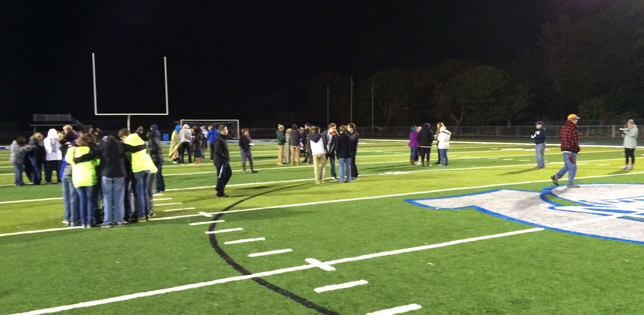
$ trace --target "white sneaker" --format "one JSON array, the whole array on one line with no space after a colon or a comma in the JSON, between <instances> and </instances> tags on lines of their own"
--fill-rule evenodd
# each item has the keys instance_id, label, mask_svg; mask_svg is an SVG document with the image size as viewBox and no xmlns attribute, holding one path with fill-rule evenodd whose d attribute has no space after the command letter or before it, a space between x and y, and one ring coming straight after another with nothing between
<instances>
[{"instance_id":1,"label":"white sneaker","mask_svg":"<svg viewBox=\"0 0 644 315\"><path fill-rule=\"evenodd\" d=\"M633 170L634 169L634 165L632 163L629 167L629 170Z\"/></svg>"}]
</instances>

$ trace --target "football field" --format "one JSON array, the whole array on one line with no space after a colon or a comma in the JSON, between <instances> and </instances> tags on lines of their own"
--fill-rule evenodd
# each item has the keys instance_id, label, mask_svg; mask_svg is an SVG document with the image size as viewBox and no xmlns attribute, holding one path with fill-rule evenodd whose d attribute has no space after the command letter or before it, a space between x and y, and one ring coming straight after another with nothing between
<instances>
[{"instance_id":1,"label":"football field","mask_svg":"<svg viewBox=\"0 0 644 315\"><path fill-rule=\"evenodd\" d=\"M521 314L641 314L644 309L644 190L644 167L637 163L632 171L622 170L625 155L621 147L583 146L578 158L577 189L565 189L566 175L555 189L549 177L564 165L558 144L546 147L546 169L535 170L533 145L512 143L451 142L448 167L438 167L435 146L431 152L432 167L410 166L407 141L362 139L357 158L359 180L342 184L330 179L319 186L313 182L313 165L276 165L277 145L260 141L253 149L258 174L242 173L238 144L230 143L233 175L226 191L230 198L215 198L216 170L208 158L200 165L176 165L166 162L163 168L167 190L154 196L156 214L151 221L108 229L67 228L62 224L63 208L60 185L13 187L13 170L6 150L0 152L0 313L127 314Z\"/></svg>"}]
</instances>

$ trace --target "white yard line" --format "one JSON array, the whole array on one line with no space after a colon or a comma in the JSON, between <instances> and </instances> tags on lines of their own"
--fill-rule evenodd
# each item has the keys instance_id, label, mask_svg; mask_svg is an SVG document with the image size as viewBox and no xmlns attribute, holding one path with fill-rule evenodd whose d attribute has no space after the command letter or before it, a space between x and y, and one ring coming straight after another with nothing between
<instances>
[{"instance_id":1,"label":"white yard line","mask_svg":"<svg viewBox=\"0 0 644 315\"><path fill-rule=\"evenodd\" d=\"M153 194L154 197L159 196L163 196L163 194L161 193L156 193L158 194Z\"/></svg>"},{"instance_id":2,"label":"white yard line","mask_svg":"<svg viewBox=\"0 0 644 315\"><path fill-rule=\"evenodd\" d=\"M354 287L356 286L368 284L369 283L365 280L358 280L360 281L355 281L339 284L333 285L329 285L321 287L316 288L313 290L317 293L320 293L330 291Z\"/></svg>"},{"instance_id":3,"label":"white yard line","mask_svg":"<svg viewBox=\"0 0 644 315\"><path fill-rule=\"evenodd\" d=\"M241 240L229 241L223 243L226 245L230 245L244 243L259 241L264 241L265 239L264 237L259 237L261 238L240 239Z\"/></svg>"},{"instance_id":4,"label":"white yard line","mask_svg":"<svg viewBox=\"0 0 644 315\"><path fill-rule=\"evenodd\" d=\"M442 192L498 187L513 185L527 184L545 182L550 182L550 180L538 180L534 181L514 182L509 183L484 185L479 186L459 187L436 190L423 191L395 194L364 197L322 201L306 203L280 205L227 211L224 213L233 213L265 210L307 206L313 205L355 201L407 196L422 194L426 194ZM209 213L202 211L197 214L193 214L156 218L151 218L150 221L179 219L184 218L201 216L205 217L209 217L222 212ZM575 179L586 179L622 176L639 175L644 174L644 172L633 172L629 173L603 175L579 177ZM68 228L59 228L43 230L18 232L14 233L0 234L0 236L9 236L43 232L60 231L70 229ZM43 200L61 199L63 198L47 198ZM32 200L18 201L16 202L27 202ZM9 202L0 202L1 203L11 203Z\"/></svg>"},{"instance_id":5,"label":"white yard line","mask_svg":"<svg viewBox=\"0 0 644 315\"><path fill-rule=\"evenodd\" d=\"M183 203L181 202L171 202L173 203L168 203L154 204L155 207L165 206L174 205L178 205Z\"/></svg>"},{"instance_id":6,"label":"white yard line","mask_svg":"<svg viewBox=\"0 0 644 315\"><path fill-rule=\"evenodd\" d=\"M153 201L161 201L170 200L174 198L153 198Z\"/></svg>"},{"instance_id":7,"label":"white yard line","mask_svg":"<svg viewBox=\"0 0 644 315\"><path fill-rule=\"evenodd\" d=\"M0 237L9 236L19 235L30 234L46 232L60 231L65 230L69 230L83 228L79 226L75 226L77 227L54 228L53 229L37 230L30 231L16 232L10 233L0 234Z\"/></svg>"},{"instance_id":8,"label":"white yard line","mask_svg":"<svg viewBox=\"0 0 644 315\"><path fill-rule=\"evenodd\" d=\"M218 223L222 223L226 221L224 220L214 220L212 221L196 222L188 224L191 226L202 225L207 224Z\"/></svg>"},{"instance_id":9,"label":"white yard line","mask_svg":"<svg viewBox=\"0 0 644 315\"><path fill-rule=\"evenodd\" d=\"M33 202L43 201L56 200L61 200L64 198L60 197L55 197L51 198L46 198L34 199L20 200L4 201L0 201L0 204L20 203Z\"/></svg>"},{"instance_id":10,"label":"white yard line","mask_svg":"<svg viewBox=\"0 0 644 315\"><path fill-rule=\"evenodd\" d=\"M172 212L181 211L190 210L194 210L197 208L193 207L186 207L188 208L184 208L170 209L164 210L164 212Z\"/></svg>"},{"instance_id":11,"label":"white yard line","mask_svg":"<svg viewBox=\"0 0 644 315\"><path fill-rule=\"evenodd\" d=\"M248 257L257 257L270 255L286 253L294 251L291 249L279 249L281 250L276 250L261 252L249 254Z\"/></svg>"},{"instance_id":12,"label":"white yard line","mask_svg":"<svg viewBox=\"0 0 644 315\"><path fill-rule=\"evenodd\" d=\"M207 231L204 233L209 235L212 234L226 233L230 232L243 231L243 228L230 228L232 229L227 229L211 231Z\"/></svg>"},{"instance_id":13,"label":"white yard line","mask_svg":"<svg viewBox=\"0 0 644 315\"><path fill-rule=\"evenodd\" d=\"M547 182L551 182L551 180L541 180L517 182L476 186L450 188L435 190L413 192L394 194L362 197L343 199L329 200L305 203L280 205L234 210L230 210L223 212L204 213L210 216L222 213L228 214L233 213L267 210L274 209L298 207L333 203L357 201L396 197L409 196L413 195L455 191L463 190L487 188L536 183ZM586 179L597 178L643 174L644 172L640 172L636 173L631 173L578 177L575 179ZM149 220L167 220L198 216L201 214L191 214L181 216L171 217L153 218Z\"/></svg>"},{"instance_id":14,"label":"white yard line","mask_svg":"<svg viewBox=\"0 0 644 315\"><path fill-rule=\"evenodd\" d=\"M130 300L138 298L188 290L225 283L246 280L261 277L265 277L316 268L328 267L332 264L337 264L357 261L398 254L443 247L472 242L522 234L544 230L540 228L532 228L534 229L520 230L510 232L483 236L423 246L358 256L334 260L325 263L315 259L310 259L308 264L292 267L256 273L247 275L230 277L209 281L190 284L168 288L136 293L98 300L42 309L13 315L31 315L52 313L75 309L95 306ZM262 240L265 238L250 239L227 242L223 244L232 244Z\"/></svg>"},{"instance_id":15,"label":"white yard line","mask_svg":"<svg viewBox=\"0 0 644 315\"><path fill-rule=\"evenodd\" d=\"M399 314L411 311L422 309L422 306L418 304L408 304L410 305L401 306L369 313L366 315L390 315Z\"/></svg>"}]
</instances>

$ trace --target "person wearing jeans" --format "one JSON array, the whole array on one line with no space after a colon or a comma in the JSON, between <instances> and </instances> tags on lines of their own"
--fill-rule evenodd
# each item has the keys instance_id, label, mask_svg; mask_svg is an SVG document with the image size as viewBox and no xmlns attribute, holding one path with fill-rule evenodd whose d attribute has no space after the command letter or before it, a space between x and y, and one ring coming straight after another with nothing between
<instances>
[{"instance_id":1,"label":"person wearing jeans","mask_svg":"<svg viewBox=\"0 0 644 315\"><path fill-rule=\"evenodd\" d=\"M564 161L564 165L555 175L551 176L551 179L555 185L559 185L558 180L562 178L568 172L568 179L567 188L578 188L581 186L575 185L574 180L577 169L577 153L580 151L577 124L580 117L574 114L570 114L560 133L561 149Z\"/></svg>"},{"instance_id":2,"label":"person wearing jeans","mask_svg":"<svg viewBox=\"0 0 644 315\"><path fill-rule=\"evenodd\" d=\"M62 188L64 208L64 222L66 222L67 226L80 226L80 221L79 198L76 189L73 184L71 173L71 165L67 165L62 173L64 174L68 171L69 175L63 175L62 181Z\"/></svg>"},{"instance_id":3,"label":"person wearing jeans","mask_svg":"<svg viewBox=\"0 0 644 315\"><path fill-rule=\"evenodd\" d=\"M447 153L450 145L451 132L446 129L445 125L440 121L437 125L437 130L439 130L437 138L438 143L439 157L441 166L448 166L449 164Z\"/></svg>"},{"instance_id":4,"label":"person wearing jeans","mask_svg":"<svg viewBox=\"0 0 644 315\"><path fill-rule=\"evenodd\" d=\"M145 144L141 138L136 134L130 134L125 138L124 145L125 143L124 152L130 152L129 158L129 162L131 165L133 176L134 193L136 202L136 206L138 217L138 223L147 222L148 217L150 214L150 203L149 186L150 174L156 173L157 169L150 156L146 151Z\"/></svg>"},{"instance_id":5,"label":"person wearing jeans","mask_svg":"<svg viewBox=\"0 0 644 315\"><path fill-rule=\"evenodd\" d=\"M87 154L96 147L93 136L89 134L85 134L77 139L77 146L69 148L66 155L65 160L71 162L72 166L72 182L78 194L79 200L80 223L86 228L90 228L93 224L95 206L94 195L94 186L97 184L96 167L99 163L96 159L77 163L74 159Z\"/></svg>"},{"instance_id":6,"label":"person wearing jeans","mask_svg":"<svg viewBox=\"0 0 644 315\"><path fill-rule=\"evenodd\" d=\"M352 163L352 140L348 134L347 127L346 125L342 125L339 130L340 134L337 139L336 144L336 148L337 156L339 164L339 183L348 182L352 181L352 171L351 167Z\"/></svg>"},{"instance_id":7,"label":"person wearing jeans","mask_svg":"<svg viewBox=\"0 0 644 315\"><path fill-rule=\"evenodd\" d=\"M542 120L535 123L536 130L534 134L530 137L535 140L535 156L537 164L536 169L545 169L545 159L546 133L546 129Z\"/></svg>"},{"instance_id":8,"label":"person wearing jeans","mask_svg":"<svg viewBox=\"0 0 644 315\"><path fill-rule=\"evenodd\" d=\"M336 128L336 123L330 123L327 130L323 134L324 139L326 144L327 158L329 160L331 175L333 178L337 179L336 166L335 168L336 154L336 143L338 135Z\"/></svg>"}]
</instances>

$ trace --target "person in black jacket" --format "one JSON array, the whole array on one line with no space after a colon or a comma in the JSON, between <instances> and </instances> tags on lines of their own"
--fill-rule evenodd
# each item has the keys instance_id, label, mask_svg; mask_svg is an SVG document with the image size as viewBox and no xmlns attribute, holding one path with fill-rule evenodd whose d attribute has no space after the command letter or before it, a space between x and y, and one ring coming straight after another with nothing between
<instances>
[{"instance_id":1,"label":"person in black jacket","mask_svg":"<svg viewBox=\"0 0 644 315\"><path fill-rule=\"evenodd\" d=\"M425 158L427 161L427 166L431 166L430 159L430 155L432 143L434 139L434 136L429 123L425 123L422 127L418 136L418 140L420 151L420 155L422 166L425 166Z\"/></svg>"},{"instance_id":2,"label":"person in black jacket","mask_svg":"<svg viewBox=\"0 0 644 315\"><path fill-rule=\"evenodd\" d=\"M241 153L242 168L244 173L246 173L246 160L249 160L252 173L256 173L259 171L254 170L253 158L251 149L252 141L250 137L248 128L241 129L242 135L239 140L239 144Z\"/></svg>"},{"instance_id":3,"label":"person in black jacket","mask_svg":"<svg viewBox=\"0 0 644 315\"><path fill-rule=\"evenodd\" d=\"M330 161L331 169L331 174L334 179L337 179L335 164L336 156L336 143L338 135L336 128L336 124L331 122L328 126L328 130L322 134L325 139L325 142L327 146L327 157Z\"/></svg>"},{"instance_id":4,"label":"person in black jacket","mask_svg":"<svg viewBox=\"0 0 644 315\"><path fill-rule=\"evenodd\" d=\"M300 146L301 138L302 134L300 133L296 124L292 124L292 130L290 134L289 143L290 148L291 164L292 166L299 165L300 163Z\"/></svg>"},{"instance_id":5,"label":"person in black jacket","mask_svg":"<svg viewBox=\"0 0 644 315\"><path fill-rule=\"evenodd\" d=\"M215 189L217 192L217 197L229 197L225 193L225 187L232 175L232 170L230 166L230 157L228 147L226 141L227 136L228 132L227 126L223 125L219 125L218 129L220 133L219 137L215 138L214 149L214 156L215 158L213 162L217 169L217 173L218 177L217 181L217 185Z\"/></svg>"},{"instance_id":6,"label":"person in black jacket","mask_svg":"<svg viewBox=\"0 0 644 315\"><path fill-rule=\"evenodd\" d=\"M544 154L545 150L546 134L546 129L542 120L535 123L536 130L534 134L530 137L535 140L535 155L537 164L536 169L545 169L545 158Z\"/></svg>"},{"instance_id":7,"label":"person in black jacket","mask_svg":"<svg viewBox=\"0 0 644 315\"><path fill-rule=\"evenodd\" d=\"M162 174L163 158L162 145L158 136L158 131L150 130L147 135L148 139L147 148L151 158L157 169L157 172L155 176L155 181L156 183L154 192L157 193L165 191L165 186L164 179Z\"/></svg>"},{"instance_id":8,"label":"person in black jacket","mask_svg":"<svg viewBox=\"0 0 644 315\"><path fill-rule=\"evenodd\" d=\"M352 179L352 171L351 167L352 163L352 157L353 151L352 140L348 134L346 125L342 125L340 128L340 134L336 141L336 152L339 163L339 174L340 176L338 181L341 183L345 182L349 183Z\"/></svg>"},{"instance_id":9,"label":"person in black jacket","mask_svg":"<svg viewBox=\"0 0 644 315\"><path fill-rule=\"evenodd\" d=\"M355 123L350 123L347 127L347 133L350 138L352 143L351 160L351 172L352 180L358 180L358 170L356 164L356 157L359 139L359 134L356 129Z\"/></svg>"}]
</instances>

